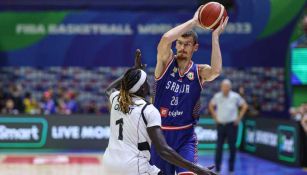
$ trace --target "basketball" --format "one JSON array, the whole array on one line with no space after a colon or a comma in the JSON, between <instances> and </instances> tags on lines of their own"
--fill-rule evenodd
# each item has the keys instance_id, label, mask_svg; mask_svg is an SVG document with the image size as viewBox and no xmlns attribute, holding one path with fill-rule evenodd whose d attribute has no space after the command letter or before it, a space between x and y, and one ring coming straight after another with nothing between
<instances>
[{"instance_id":1,"label":"basketball","mask_svg":"<svg viewBox=\"0 0 307 175\"><path fill-rule=\"evenodd\" d=\"M201 7L198 18L200 25L205 28L208 29L214 30L215 29L219 26L220 22L223 18L223 17L225 18L228 16L225 8L222 4L215 2L211 2L207 3Z\"/></svg>"}]
</instances>

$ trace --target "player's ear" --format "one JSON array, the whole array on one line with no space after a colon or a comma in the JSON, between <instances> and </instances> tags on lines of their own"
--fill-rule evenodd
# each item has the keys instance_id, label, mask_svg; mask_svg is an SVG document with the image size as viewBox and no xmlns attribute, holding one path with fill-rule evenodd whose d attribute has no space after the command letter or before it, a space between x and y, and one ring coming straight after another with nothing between
<instances>
[{"instance_id":1,"label":"player's ear","mask_svg":"<svg viewBox=\"0 0 307 175\"><path fill-rule=\"evenodd\" d=\"M198 50L199 46L199 44L197 42L194 46L194 52Z\"/></svg>"}]
</instances>

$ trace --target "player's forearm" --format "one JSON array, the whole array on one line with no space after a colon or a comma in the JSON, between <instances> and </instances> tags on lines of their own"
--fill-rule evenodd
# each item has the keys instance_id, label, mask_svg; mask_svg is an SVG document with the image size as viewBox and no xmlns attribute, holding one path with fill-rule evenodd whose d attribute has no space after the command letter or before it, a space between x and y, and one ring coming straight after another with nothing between
<instances>
[{"instance_id":1,"label":"player's forearm","mask_svg":"<svg viewBox=\"0 0 307 175\"><path fill-rule=\"evenodd\" d=\"M167 161L179 167L181 167L193 172L196 173L199 171L200 171L200 167L188 161L183 158L177 153L172 149L169 147L163 148L159 153L162 158Z\"/></svg>"},{"instance_id":2,"label":"player's forearm","mask_svg":"<svg viewBox=\"0 0 307 175\"><path fill-rule=\"evenodd\" d=\"M162 38L162 39L168 43L172 43L173 42L183 34L188 31L192 30L197 24L198 23L194 20L192 19L188 21L180 25L179 25L165 33Z\"/></svg>"},{"instance_id":3,"label":"player's forearm","mask_svg":"<svg viewBox=\"0 0 307 175\"><path fill-rule=\"evenodd\" d=\"M147 128L147 131L151 140L152 140L153 145L154 145L157 152L163 159L179 167L181 167L198 174L197 172L201 172L202 169L198 166L188 161L183 158L170 147L168 145L163 135L162 130L157 126L153 126L155 127L151 127Z\"/></svg>"},{"instance_id":4,"label":"player's forearm","mask_svg":"<svg viewBox=\"0 0 307 175\"><path fill-rule=\"evenodd\" d=\"M219 42L219 36L217 35L212 35L212 45L211 62L211 68L212 76L219 76L222 70L222 57Z\"/></svg>"}]
</instances>

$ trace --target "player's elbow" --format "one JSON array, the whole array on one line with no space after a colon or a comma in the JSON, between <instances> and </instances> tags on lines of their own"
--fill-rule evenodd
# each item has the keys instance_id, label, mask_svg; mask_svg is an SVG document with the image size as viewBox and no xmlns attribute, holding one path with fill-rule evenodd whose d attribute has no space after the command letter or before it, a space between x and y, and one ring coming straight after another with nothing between
<instances>
[{"instance_id":1,"label":"player's elbow","mask_svg":"<svg viewBox=\"0 0 307 175\"><path fill-rule=\"evenodd\" d=\"M220 76L221 72L220 70L215 70L217 71L214 70L212 71L211 72L209 77L208 75L208 79L207 77L206 81L212 81L216 79L216 78Z\"/></svg>"},{"instance_id":2,"label":"player's elbow","mask_svg":"<svg viewBox=\"0 0 307 175\"><path fill-rule=\"evenodd\" d=\"M160 41L160 43L167 43L172 42L171 36L166 33L166 34L163 35Z\"/></svg>"},{"instance_id":3,"label":"player's elbow","mask_svg":"<svg viewBox=\"0 0 307 175\"><path fill-rule=\"evenodd\" d=\"M222 71L222 69L213 69L211 73L210 81L212 81L221 75Z\"/></svg>"},{"instance_id":4,"label":"player's elbow","mask_svg":"<svg viewBox=\"0 0 307 175\"><path fill-rule=\"evenodd\" d=\"M160 53L164 53L167 49L168 51L168 46L170 42L171 44L171 41L169 37L170 36L165 36L163 35L159 43L157 48L158 54Z\"/></svg>"},{"instance_id":5,"label":"player's elbow","mask_svg":"<svg viewBox=\"0 0 307 175\"><path fill-rule=\"evenodd\" d=\"M213 69L212 72L212 76L216 77L215 78L219 76L219 74L220 76L222 72L222 68L215 68L217 69Z\"/></svg>"}]
</instances>

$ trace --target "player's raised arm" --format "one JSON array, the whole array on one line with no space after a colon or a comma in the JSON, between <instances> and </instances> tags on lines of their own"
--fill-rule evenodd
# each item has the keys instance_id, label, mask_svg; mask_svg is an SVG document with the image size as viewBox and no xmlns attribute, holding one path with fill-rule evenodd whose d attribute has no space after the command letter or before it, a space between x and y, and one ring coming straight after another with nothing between
<instances>
[{"instance_id":1,"label":"player's raised arm","mask_svg":"<svg viewBox=\"0 0 307 175\"><path fill-rule=\"evenodd\" d=\"M220 24L217 29L215 29L212 33L212 45L211 62L211 66L207 65L200 65L200 74L202 81L203 82L207 81L211 81L218 77L220 74L222 70L222 58L219 41L219 37L220 35L224 30L226 26L228 21L228 17L224 18L226 19L221 20Z\"/></svg>"},{"instance_id":2,"label":"player's raised arm","mask_svg":"<svg viewBox=\"0 0 307 175\"><path fill-rule=\"evenodd\" d=\"M105 91L105 96L106 94L107 98L109 98L111 94L115 91L120 89L120 83L124 75L121 76L114 81L107 87ZM147 65L142 64L141 56L141 52L140 49L137 49L135 53L135 62L134 67L139 69L143 69L144 70L146 66Z\"/></svg>"},{"instance_id":3,"label":"player's raised arm","mask_svg":"<svg viewBox=\"0 0 307 175\"><path fill-rule=\"evenodd\" d=\"M158 126L148 127L147 130L148 134L151 140L152 140L152 144L155 146L156 150L162 158L171 163L177 166L187 169L192 172L199 175L216 175L215 173L210 170L214 168L214 166L209 167L207 168L203 168L188 161L183 158L170 147L168 145L163 135L160 127Z\"/></svg>"},{"instance_id":4,"label":"player's raised arm","mask_svg":"<svg viewBox=\"0 0 307 175\"><path fill-rule=\"evenodd\" d=\"M172 43L173 42L183 34L188 31L192 30L195 26L199 25L198 18L199 8L195 13L193 17L193 18L182 24L177 26L174 28L165 33L162 37L158 45L157 50L157 63L155 71L155 77L160 77L162 74L165 68L167 63L168 63L171 56L173 54L171 49Z\"/></svg>"}]
</instances>

